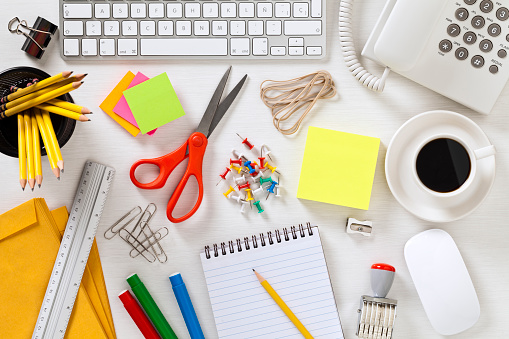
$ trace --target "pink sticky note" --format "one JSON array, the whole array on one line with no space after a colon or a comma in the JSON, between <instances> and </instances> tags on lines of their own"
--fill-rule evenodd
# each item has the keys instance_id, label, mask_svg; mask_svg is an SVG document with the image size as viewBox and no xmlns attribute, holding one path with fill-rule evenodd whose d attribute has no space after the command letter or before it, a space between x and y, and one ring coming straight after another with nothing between
<instances>
[{"instance_id":1,"label":"pink sticky note","mask_svg":"<svg viewBox=\"0 0 509 339\"><path fill-rule=\"evenodd\" d=\"M117 105L113 108L113 112L115 113L135 126L139 127L126 100L123 94ZM128 89L133 87L150 79L140 72L138 72L128 87ZM152 135L155 133L156 129L155 129L147 133L148 135Z\"/></svg>"}]
</instances>

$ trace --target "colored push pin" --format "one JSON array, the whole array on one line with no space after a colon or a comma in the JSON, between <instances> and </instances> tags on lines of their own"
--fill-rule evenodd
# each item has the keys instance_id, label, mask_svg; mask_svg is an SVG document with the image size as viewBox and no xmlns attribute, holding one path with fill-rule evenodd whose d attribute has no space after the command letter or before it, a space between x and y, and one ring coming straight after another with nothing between
<instances>
[{"instance_id":1,"label":"colored push pin","mask_svg":"<svg viewBox=\"0 0 509 339\"><path fill-rule=\"evenodd\" d=\"M238 166L242 166L242 161L241 159L235 160L230 159L230 165L237 164Z\"/></svg>"},{"instance_id":2,"label":"colored push pin","mask_svg":"<svg viewBox=\"0 0 509 339\"><path fill-rule=\"evenodd\" d=\"M260 149L260 151L262 158L264 155L264 154L269 157L269 158L272 162L273 160L270 155L271 151L267 145L263 144L262 145ZM265 149L265 153L264 151Z\"/></svg>"},{"instance_id":3,"label":"colored push pin","mask_svg":"<svg viewBox=\"0 0 509 339\"><path fill-rule=\"evenodd\" d=\"M265 189L261 186L256 189L252 191L254 195L255 194L261 193L261 192Z\"/></svg>"},{"instance_id":4,"label":"colored push pin","mask_svg":"<svg viewBox=\"0 0 509 339\"><path fill-rule=\"evenodd\" d=\"M260 213L264 212L264 211L261 206L260 203L260 201L256 201L255 203L254 201L254 204L257 208L258 209L258 213Z\"/></svg>"},{"instance_id":5,"label":"colored push pin","mask_svg":"<svg viewBox=\"0 0 509 339\"><path fill-rule=\"evenodd\" d=\"M277 182L273 181L272 182L270 186L267 190L269 192L266 198L266 201L272 192L274 195L274 189L277 184Z\"/></svg>"},{"instance_id":6,"label":"colored push pin","mask_svg":"<svg viewBox=\"0 0 509 339\"><path fill-rule=\"evenodd\" d=\"M224 173L219 175L222 179L222 180L226 180L227 173L228 174L231 170L228 168L227 167ZM217 186L221 181L221 180L215 185Z\"/></svg>"},{"instance_id":7,"label":"colored push pin","mask_svg":"<svg viewBox=\"0 0 509 339\"><path fill-rule=\"evenodd\" d=\"M241 142L245 145L251 150L254 148L254 144L253 146L247 139L246 137L245 139L242 137L237 133L238 136L242 139L244 140Z\"/></svg>"},{"instance_id":8,"label":"colored push pin","mask_svg":"<svg viewBox=\"0 0 509 339\"><path fill-rule=\"evenodd\" d=\"M256 172L252 174L251 175L251 179L252 177L254 181L258 180L262 175L262 174L261 170L260 172Z\"/></svg>"},{"instance_id":9,"label":"colored push pin","mask_svg":"<svg viewBox=\"0 0 509 339\"><path fill-rule=\"evenodd\" d=\"M238 177L233 180L235 181L237 185L247 182L247 180L243 174L241 177Z\"/></svg>"},{"instance_id":10,"label":"colored push pin","mask_svg":"<svg viewBox=\"0 0 509 339\"><path fill-rule=\"evenodd\" d=\"M276 186L275 187L275 192L276 190L275 197L281 197L280 193L281 189L280 189L281 187L280 180L278 177L278 182Z\"/></svg>"},{"instance_id":11,"label":"colored push pin","mask_svg":"<svg viewBox=\"0 0 509 339\"><path fill-rule=\"evenodd\" d=\"M232 153L235 158L239 159L243 159L247 161L247 160L243 153L240 152L234 149L232 149Z\"/></svg>"},{"instance_id":12,"label":"colored push pin","mask_svg":"<svg viewBox=\"0 0 509 339\"><path fill-rule=\"evenodd\" d=\"M260 170L264 170L265 169L264 164L265 157L259 157L258 160L259 158L260 162L259 168Z\"/></svg>"},{"instance_id":13,"label":"colored push pin","mask_svg":"<svg viewBox=\"0 0 509 339\"><path fill-rule=\"evenodd\" d=\"M256 171L252 165L251 166L252 162L250 161L246 161L245 163L244 161L244 166L248 168L250 174L252 174Z\"/></svg>"},{"instance_id":14,"label":"colored push pin","mask_svg":"<svg viewBox=\"0 0 509 339\"><path fill-rule=\"evenodd\" d=\"M252 194L251 189L249 188L247 189L246 190L247 197L246 201L250 201L255 199L253 197Z\"/></svg>"},{"instance_id":15,"label":"colored push pin","mask_svg":"<svg viewBox=\"0 0 509 339\"><path fill-rule=\"evenodd\" d=\"M277 172L275 173L281 174L277 171L276 171L277 167L275 167L271 166L267 161L266 166L271 172L272 173Z\"/></svg>"},{"instance_id":16,"label":"colored push pin","mask_svg":"<svg viewBox=\"0 0 509 339\"><path fill-rule=\"evenodd\" d=\"M260 185L264 186L262 185L267 182L271 183L272 182L271 177L265 178L260 177L259 179L260 183Z\"/></svg>"},{"instance_id":17,"label":"colored push pin","mask_svg":"<svg viewBox=\"0 0 509 339\"><path fill-rule=\"evenodd\" d=\"M246 201L242 200L241 203L240 213L244 213L245 211L245 206L249 203Z\"/></svg>"},{"instance_id":18,"label":"colored push pin","mask_svg":"<svg viewBox=\"0 0 509 339\"><path fill-rule=\"evenodd\" d=\"M230 185L228 191L222 194L227 198L228 198L229 195L233 192L234 192L234 188Z\"/></svg>"},{"instance_id":19,"label":"colored push pin","mask_svg":"<svg viewBox=\"0 0 509 339\"><path fill-rule=\"evenodd\" d=\"M242 200L240 196L241 195L237 195L231 194L232 195L228 196L229 199L233 199L234 200L238 202L236 203L240 203L241 200L244 201L243 198Z\"/></svg>"},{"instance_id":20,"label":"colored push pin","mask_svg":"<svg viewBox=\"0 0 509 339\"><path fill-rule=\"evenodd\" d=\"M248 182L244 183L246 184L240 185L238 187L239 190L244 189L250 189L250 183Z\"/></svg>"},{"instance_id":21,"label":"colored push pin","mask_svg":"<svg viewBox=\"0 0 509 339\"><path fill-rule=\"evenodd\" d=\"M230 164L230 169L232 169L236 170L239 175L240 173L242 170L242 168L241 167L237 167L232 164L231 166Z\"/></svg>"}]
</instances>

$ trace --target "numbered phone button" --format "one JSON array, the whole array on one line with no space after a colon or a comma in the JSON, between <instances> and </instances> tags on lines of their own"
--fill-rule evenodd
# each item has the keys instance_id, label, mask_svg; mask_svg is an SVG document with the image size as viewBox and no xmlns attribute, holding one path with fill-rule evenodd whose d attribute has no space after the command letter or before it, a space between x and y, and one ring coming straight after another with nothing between
<instances>
[{"instance_id":1,"label":"numbered phone button","mask_svg":"<svg viewBox=\"0 0 509 339\"><path fill-rule=\"evenodd\" d=\"M501 26L495 23L492 23L488 28L488 34L493 37L497 37L501 32Z\"/></svg>"},{"instance_id":2,"label":"numbered phone button","mask_svg":"<svg viewBox=\"0 0 509 339\"><path fill-rule=\"evenodd\" d=\"M455 55L458 60L464 60L468 58L468 54L469 54L467 49L462 47L460 47L455 51Z\"/></svg>"},{"instance_id":3,"label":"numbered phone button","mask_svg":"<svg viewBox=\"0 0 509 339\"><path fill-rule=\"evenodd\" d=\"M486 39L485 39L480 42L479 47L482 50L480 51L486 52L486 53L491 51L493 48L493 44L490 40Z\"/></svg>"},{"instance_id":4,"label":"numbered phone button","mask_svg":"<svg viewBox=\"0 0 509 339\"><path fill-rule=\"evenodd\" d=\"M461 30L459 25L455 24L450 24L447 29L447 33L452 37L456 37L460 34Z\"/></svg>"},{"instance_id":5,"label":"numbered phone button","mask_svg":"<svg viewBox=\"0 0 509 339\"><path fill-rule=\"evenodd\" d=\"M477 37L475 33L468 31L470 32L466 32L463 37L463 40L466 44L471 45L475 43L477 39Z\"/></svg>"},{"instance_id":6,"label":"numbered phone button","mask_svg":"<svg viewBox=\"0 0 509 339\"><path fill-rule=\"evenodd\" d=\"M475 4L477 0L464 0L464 1L467 5L471 5Z\"/></svg>"},{"instance_id":7,"label":"numbered phone button","mask_svg":"<svg viewBox=\"0 0 509 339\"><path fill-rule=\"evenodd\" d=\"M472 66L476 68L479 68L483 67L484 63L484 59L483 57L479 55L475 55L472 59L471 62Z\"/></svg>"},{"instance_id":8,"label":"numbered phone button","mask_svg":"<svg viewBox=\"0 0 509 339\"><path fill-rule=\"evenodd\" d=\"M485 19L481 16L475 16L474 18L473 16L471 23L473 27L479 29L483 27L484 27L485 23Z\"/></svg>"},{"instance_id":9,"label":"numbered phone button","mask_svg":"<svg viewBox=\"0 0 509 339\"><path fill-rule=\"evenodd\" d=\"M483 0L480 4L480 8L482 12L487 13L491 12L493 9L493 2L490 0Z\"/></svg>"},{"instance_id":10,"label":"numbered phone button","mask_svg":"<svg viewBox=\"0 0 509 339\"><path fill-rule=\"evenodd\" d=\"M504 7L500 7L496 12L496 16L498 20L504 21L508 19L509 17L509 11L508 9Z\"/></svg>"},{"instance_id":11,"label":"numbered phone button","mask_svg":"<svg viewBox=\"0 0 509 339\"><path fill-rule=\"evenodd\" d=\"M464 8L458 8L455 13L455 16L457 20L462 21L466 20L468 18L469 14L468 10Z\"/></svg>"},{"instance_id":12,"label":"numbered phone button","mask_svg":"<svg viewBox=\"0 0 509 339\"><path fill-rule=\"evenodd\" d=\"M452 47L452 42L449 40L445 39L440 42L439 47L440 51L446 53L450 51L451 51Z\"/></svg>"}]
</instances>

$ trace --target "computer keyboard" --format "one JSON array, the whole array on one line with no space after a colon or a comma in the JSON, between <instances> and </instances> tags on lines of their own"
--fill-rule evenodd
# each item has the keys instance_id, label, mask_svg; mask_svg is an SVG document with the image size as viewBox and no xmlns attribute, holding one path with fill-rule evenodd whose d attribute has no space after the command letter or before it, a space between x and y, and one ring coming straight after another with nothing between
<instances>
[{"instance_id":1,"label":"computer keyboard","mask_svg":"<svg viewBox=\"0 0 509 339\"><path fill-rule=\"evenodd\" d=\"M326 0L174 0L60 0L60 30L62 45L62 58L69 60L93 60L154 58L159 59L181 59L185 58L212 59L225 58L268 59L319 59L325 57L326 47Z\"/></svg>"}]
</instances>

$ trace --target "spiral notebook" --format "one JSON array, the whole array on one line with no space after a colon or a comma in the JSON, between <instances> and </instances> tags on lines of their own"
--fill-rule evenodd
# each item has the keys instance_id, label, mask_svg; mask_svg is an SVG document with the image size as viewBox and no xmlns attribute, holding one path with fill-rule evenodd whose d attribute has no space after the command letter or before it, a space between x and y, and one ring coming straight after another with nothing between
<instances>
[{"instance_id":1,"label":"spiral notebook","mask_svg":"<svg viewBox=\"0 0 509 339\"><path fill-rule=\"evenodd\" d=\"M314 338L343 339L343 333L321 243L318 227L309 225L278 230L209 246L200 254L219 338L237 339L260 338L302 338L301 334L259 283L252 269L263 275L304 325Z\"/></svg>"}]
</instances>

